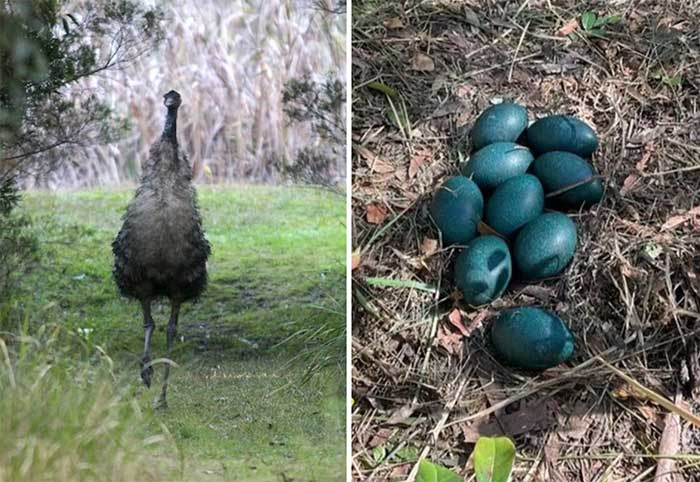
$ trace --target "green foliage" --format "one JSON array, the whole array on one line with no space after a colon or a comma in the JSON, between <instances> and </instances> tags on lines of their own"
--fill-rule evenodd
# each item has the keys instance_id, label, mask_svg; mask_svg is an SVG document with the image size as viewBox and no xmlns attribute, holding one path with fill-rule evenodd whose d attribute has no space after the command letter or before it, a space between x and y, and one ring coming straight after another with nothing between
<instances>
[{"instance_id":1,"label":"green foliage","mask_svg":"<svg viewBox=\"0 0 700 482\"><path fill-rule=\"evenodd\" d=\"M120 133L120 124L106 104L102 103L95 94L82 96L79 103L75 96L70 95L70 87L83 79L131 61L153 46L162 36L160 10L144 7L136 0L122 0L81 4L80 10L68 11L71 6L67 0L42 0L34 2L7 0L0 8L0 182L26 168L25 161L35 155L66 145L83 143L90 139L110 140ZM42 165L43 172L50 171L54 166Z\"/></svg>"},{"instance_id":2,"label":"green foliage","mask_svg":"<svg viewBox=\"0 0 700 482\"><path fill-rule=\"evenodd\" d=\"M308 76L288 81L285 86L282 100L285 113L291 122L309 124L312 131L328 144L328 149L321 146L307 147L301 150L293 163L281 167L282 172L291 179L311 184L334 185L344 176L346 130L345 111L346 96L344 82L329 73L323 81L317 81Z\"/></svg>"},{"instance_id":3,"label":"green foliage","mask_svg":"<svg viewBox=\"0 0 700 482\"><path fill-rule=\"evenodd\" d=\"M485 437L480 437L475 447L473 455L474 466L477 482L509 482L515 456L515 448L512 441L506 437L499 437L495 438Z\"/></svg>"},{"instance_id":4,"label":"green foliage","mask_svg":"<svg viewBox=\"0 0 700 482\"><path fill-rule=\"evenodd\" d=\"M682 86L683 82L683 79L680 73L675 74L671 75L665 72L661 69L659 69L653 73L652 78L656 79L662 83L662 84L672 88Z\"/></svg>"},{"instance_id":5,"label":"green foliage","mask_svg":"<svg viewBox=\"0 0 700 482\"><path fill-rule=\"evenodd\" d=\"M0 183L0 303L9 299L13 287L29 270L38 259L38 240L30 229L30 223L27 217L13 212L20 199L14 180L12 178Z\"/></svg>"},{"instance_id":6,"label":"green foliage","mask_svg":"<svg viewBox=\"0 0 700 482\"><path fill-rule=\"evenodd\" d=\"M620 22L621 18L619 15L599 16L595 13L590 11L586 11L581 16L580 20L581 26L585 34L592 37L605 38L607 32L606 28L609 26L614 25Z\"/></svg>"},{"instance_id":7,"label":"green foliage","mask_svg":"<svg viewBox=\"0 0 700 482\"><path fill-rule=\"evenodd\" d=\"M310 76L306 76L300 79L292 79L285 85L282 101L284 105L284 111L291 121L302 122L310 122L314 132L324 139L331 139L339 144L345 142L345 112L344 108L346 100L344 82L329 73L323 81L312 80Z\"/></svg>"},{"instance_id":8,"label":"green foliage","mask_svg":"<svg viewBox=\"0 0 700 482\"><path fill-rule=\"evenodd\" d=\"M442 466L435 464L426 460L422 460L420 463L416 482L463 482L463 478Z\"/></svg>"}]
</instances>

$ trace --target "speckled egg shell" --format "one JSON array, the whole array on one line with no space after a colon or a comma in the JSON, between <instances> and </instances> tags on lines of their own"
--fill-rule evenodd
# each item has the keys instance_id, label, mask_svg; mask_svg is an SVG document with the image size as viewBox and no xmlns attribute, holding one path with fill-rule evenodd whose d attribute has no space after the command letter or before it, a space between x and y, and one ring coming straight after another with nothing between
<instances>
[{"instance_id":1,"label":"speckled egg shell","mask_svg":"<svg viewBox=\"0 0 700 482\"><path fill-rule=\"evenodd\" d=\"M463 295L466 302L472 305L480 305L488 303L497 298L503 293L511 279L512 271L512 265L510 253L507 244L497 236L483 235L472 240L456 259L454 273L456 285Z\"/></svg>"},{"instance_id":2,"label":"speckled egg shell","mask_svg":"<svg viewBox=\"0 0 700 482\"><path fill-rule=\"evenodd\" d=\"M500 234L506 236L512 236L522 227L539 216L542 212L544 207L544 193L542 185L536 176L525 174L510 179L503 183L495 190L486 204L485 213L485 223Z\"/></svg>"},{"instance_id":3,"label":"speckled egg shell","mask_svg":"<svg viewBox=\"0 0 700 482\"><path fill-rule=\"evenodd\" d=\"M529 147L537 153L544 153L552 151L564 151L573 153L583 157L588 156L598 148L598 137L592 128L582 121L571 116L555 115L553 116L545 117L533 123L527 130L527 139Z\"/></svg>"},{"instance_id":4,"label":"speckled egg shell","mask_svg":"<svg viewBox=\"0 0 700 482\"><path fill-rule=\"evenodd\" d=\"M588 206L598 203L603 197L603 186L600 179L591 179L597 174L588 162L576 154L562 151L553 151L540 155L532 165L532 172L539 178L547 193L559 191L565 188L590 179L590 182L581 185L554 197L555 201L568 207L577 208L582 206Z\"/></svg>"},{"instance_id":5,"label":"speckled egg shell","mask_svg":"<svg viewBox=\"0 0 700 482\"><path fill-rule=\"evenodd\" d=\"M472 145L475 150L480 149L485 146L497 142L514 142L523 132L526 128L528 123L527 109L517 103L507 102L488 107L477 119L471 131Z\"/></svg>"},{"instance_id":6,"label":"speckled egg shell","mask_svg":"<svg viewBox=\"0 0 700 482\"><path fill-rule=\"evenodd\" d=\"M511 365L519 368L533 370L541 370L555 366L567 360L574 351L574 339L569 329L559 317L548 311L534 307L519 307L502 312L495 320L492 325L490 335L492 343L499 356Z\"/></svg>"},{"instance_id":7,"label":"speckled egg shell","mask_svg":"<svg viewBox=\"0 0 700 482\"><path fill-rule=\"evenodd\" d=\"M522 228L516 237L513 249L513 256L517 267L523 278L533 280L554 276L562 271L569 263L573 257L577 242L576 226L567 215L557 212L543 214L527 224Z\"/></svg>"},{"instance_id":8,"label":"speckled egg shell","mask_svg":"<svg viewBox=\"0 0 700 482\"><path fill-rule=\"evenodd\" d=\"M456 176L447 180L437 191L434 196L429 209L432 218L441 233L444 244L465 244L476 236L478 225L482 217L484 203L482 193L474 182L463 176Z\"/></svg>"},{"instance_id":9,"label":"speckled egg shell","mask_svg":"<svg viewBox=\"0 0 700 482\"><path fill-rule=\"evenodd\" d=\"M523 174L527 171L534 159L533 155L528 148L512 142L495 142L484 147L472 155L462 168L463 175L472 179L481 189L492 190L510 178Z\"/></svg>"}]
</instances>

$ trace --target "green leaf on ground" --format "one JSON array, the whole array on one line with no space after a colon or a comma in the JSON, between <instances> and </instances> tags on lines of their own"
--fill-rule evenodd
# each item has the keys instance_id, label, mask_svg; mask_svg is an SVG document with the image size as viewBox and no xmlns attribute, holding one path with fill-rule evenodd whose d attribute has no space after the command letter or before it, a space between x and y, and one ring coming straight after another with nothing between
<instances>
[{"instance_id":1,"label":"green leaf on ground","mask_svg":"<svg viewBox=\"0 0 700 482\"><path fill-rule=\"evenodd\" d=\"M677 74L672 76L664 75L663 75L661 79L663 84L664 84L670 87L677 87L681 85L682 83L682 78L680 74Z\"/></svg>"},{"instance_id":2,"label":"green leaf on ground","mask_svg":"<svg viewBox=\"0 0 700 482\"><path fill-rule=\"evenodd\" d=\"M474 452L474 465L477 482L507 482L510 478L515 456L515 447L510 439L506 437L499 437L495 438L485 437L481 437L477 442Z\"/></svg>"},{"instance_id":3,"label":"green leaf on ground","mask_svg":"<svg viewBox=\"0 0 700 482\"><path fill-rule=\"evenodd\" d=\"M591 30L595 25L597 19L597 15L590 11L586 11L581 16L581 22L582 28L586 31Z\"/></svg>"},{"instance_id":4,"label":"green leaf on ground","mask_svg":"<svg viewBox=\"0 0 700 482\"><path fill-rule=\"evenodd\" d=\"M416 482L463 482L463 478L455 473L442 466L433 463L423 459L420 463Z\"/></svg>"},{"instance_id":5,"label":"green leaf on ground","mask_svg":"<svg viewBox=\"0 0 700 482\"><path fill-rule=\"evenodd\" d=\"M586 32L589 36L603 39L606 38L606 32L604 29L600 28L594 28Z\"/></svg>"},{"instance_id":6,"label":"green leaf on ground","mask_svg":"<svg viewBox=\"0 0 700 482\"><path fill-rule=\"evenodd\" d=\"M609 16L599 17L594 23L594 27L598 27L608 25L613 25L619 23L621 19L621 16L617 15L611 15Z\"/></svg>"},{"instance_id":7,"label":"green leaf on ground","mask_svg":"<svg viewBox=\"0 0 700 482\"><path fill-rule=\"evenodd\" d=\"M398 94L396 90L389 86L381 82L372 82L368 84L367 83L367 87L373 90L383 93L387 96L393 98L398 98Z\"/></svg>"}]
</instances>

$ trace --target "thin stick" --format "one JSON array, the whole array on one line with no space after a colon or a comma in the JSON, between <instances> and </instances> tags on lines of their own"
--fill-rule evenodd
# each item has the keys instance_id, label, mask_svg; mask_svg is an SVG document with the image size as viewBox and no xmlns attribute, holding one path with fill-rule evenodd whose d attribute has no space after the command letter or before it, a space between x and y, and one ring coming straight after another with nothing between
<instances>
[{"instance_id":1,"label":"thin stick","mask_svg":"<svg viewBox=\"0 0 700 482\"><path fill-rule=\"evenodd\" d=\"M517 60L517 57L523 42L528 29L530 24L529 20L522 32L511 63L508 76L508 80L509 84L512 80L512 77L514 66Z\"/></svg>"},{"instance_id":2,"label":"thin stick","mask_svg":"<svg viewBox=\"0 0 700 482\"><path fill-rule=\"evenodd\" d=\"M553 192L547 194L545 197L548 198L554 197L562 194L581 186L592 182L597 180L605 178L601 175L595 175L588 178Z\"/></svg>"}]
</instances>

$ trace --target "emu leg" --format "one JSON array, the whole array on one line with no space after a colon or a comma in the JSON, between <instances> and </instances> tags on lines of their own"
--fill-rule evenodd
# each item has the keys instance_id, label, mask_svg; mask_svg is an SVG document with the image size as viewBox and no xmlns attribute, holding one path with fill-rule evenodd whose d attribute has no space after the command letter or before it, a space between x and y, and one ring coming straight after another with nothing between
<instances>
[{"instance_id":1,"label":"emu leg","mask_svg":"<svg viewBox=\"0 0 700 482\"><path fill-rule=\"evenodd\" d=\"M169 359L171 356L173 344L177 333L177 326L180 307L180 302L171 300L171 314L167 329L167 355ZM170 364L166 362L164 370L164 379L160 398L158 402L158 408L167 408L166 394L170 370Z\"/></svg>"},{"instance_id":2,"label":"emu leg","mask_svg":"<svg viewBox=\"0 0 700 482\"><path fill-rule=\"evenodd\" d=\"M151 299L142 300L142 307L144 318L144 331L145 335L144 342L144 352L140 364L141 372L141 377L145 385L150 388L152 375L154 371L150 363L150 346L152 334L155 328L155 323L151 315Z\"/></svg>"}]
</instances>

